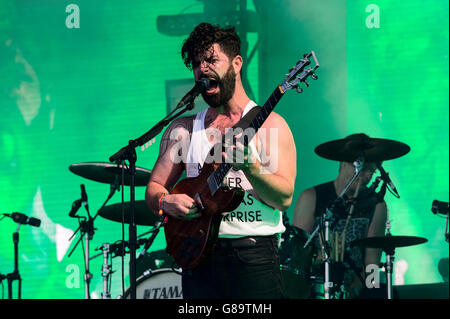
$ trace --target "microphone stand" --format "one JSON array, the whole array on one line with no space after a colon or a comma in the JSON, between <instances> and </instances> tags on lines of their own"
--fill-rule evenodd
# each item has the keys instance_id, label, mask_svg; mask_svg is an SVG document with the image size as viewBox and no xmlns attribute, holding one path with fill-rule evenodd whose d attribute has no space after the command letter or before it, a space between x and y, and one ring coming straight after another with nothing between
<instances>
[{"instance_id":1,"label":"microphone stand","mask_svg":"<svg viewBox=\"0 0 450 319\"><path fill-rule=\"evenodd\" d=\"M22 280L19 272L18 257L18 252L19 234L19 230L21 225L19 222L18 228L17 226L16 232L13 233L14 253L14 271L11 273L6 275L6 277L8 284L8 299L12 299L12 293L13 295L12 286L13 281L17 280L18 282L18 299L21 299L21 288Z\"/></svg>"},{"instance_id":2,"label":"microphone stand","mask_svg":"<svg viewBox=\"0 0 450 319\"><path fill-rule=\"evenodd\" d=\"M363 168L364 163L364 159L362 156L353 162L355 168L355 172L353 176L336 199L334 201L331 206L326 208L325 212L323 214L319 223L304 246L305 249L316 234L320 231L319 235L322 240L322 249L324 253L324 266L325 270L324 279L324 299L330 299L330 293L333 289L333 283L334 282L330 281L331 263L332 263L331 258L329 240L329 230L333 215L333 211L338 201L343 200L343 196L354 181L358 177L360 173Z\"/></svg>"},{"instance_id":3,"label":"microphone stand","mask_svg":"<svg viewBox=\"0 0 450 319\"><path fill-rule=\"evenodd\" d=\"M134 140L130 140L127 146L123 147L109 158L110 162L120 163L129 160L130 189L130 208L129 231L129 239L130 261L129 265L130 285L130 299L136 299L136 248L137 234L136 225L134 220L135 214L135 176L137 156L136 151L136 147L142 146L161 132L164 127L168 125L171 121L185 112L194 108L194 100L190 99L184 106L182 103L178 106L162 120L158 123L142 136ZM169 116L179 109L182 110L172 116Z\"/></svg>"},{"instance_id":4,"label":"microphone stand","mask_svg":"<svg viewBox=\"0 0 450 319\"><path fill-rule=\"evenodd\" d=\"M449 213L447 213L446 216L445 228L444 233L445 240L448 244L449 242L449 234L448 230L449 220Z\"/></svg>"}]
</instances>

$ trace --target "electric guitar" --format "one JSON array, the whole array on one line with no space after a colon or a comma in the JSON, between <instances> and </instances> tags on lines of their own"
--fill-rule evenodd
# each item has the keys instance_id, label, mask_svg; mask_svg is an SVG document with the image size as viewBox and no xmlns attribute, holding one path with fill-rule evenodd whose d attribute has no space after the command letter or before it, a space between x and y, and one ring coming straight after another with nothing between
<instances>
[{"instance_id":1,"label":"electric guitar","mask_svg":"<svg viewBox=\"0 0 450 319\"><path fill-rule=\"evenodd\" d=\"M201 213L201 217L187 221L167 216L164 226L167 245L167 251L181 268L186 269L195 268L205 256L212 252L217 241L219 228L223 213L232 211L238 207L242 200L245 192L240 188L230 188L222 186L222 181L232 166L228 163L212 163L206 160L200 174L196 177L186 178L178 182L169 194L185 194L194 199L197 207ZM276 88L263 106L252 108L233 128L239 127L243 129L253 128L252 132L257 132L268 117L285 92L291 89L296 89L298 93L302 93L301 82L308 86L307 80L310 75L313 80L318 79L314 72L319 66L315 55L312 51L302 57L289 72L283 82ZM309 68L311 56L316 64Z\"/></svg>"}]
</instances>

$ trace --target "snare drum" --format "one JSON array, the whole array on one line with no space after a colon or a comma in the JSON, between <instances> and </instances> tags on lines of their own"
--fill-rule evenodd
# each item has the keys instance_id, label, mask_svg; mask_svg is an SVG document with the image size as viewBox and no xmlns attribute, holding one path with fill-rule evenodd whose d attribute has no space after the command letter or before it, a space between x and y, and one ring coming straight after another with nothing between
<instances>
[{"instance_id":1,"label":"snare drum","mask_svg":"<svg viewBox=\"0 0 450 319\"><path fill-rule=\"evenodd\" d=\"M312 289L312 284L316 281L311 273L314 255L316 252L314 241L311 241L306 248L303 248L309 236L305 231L297 227L290 225L286 225L286 230L282 236L282 242L280 248L280 264L282 276L284 284L285 296L291 299L307 299L311 297Z\"/></svg>"},{"instance_id":2,"label":"snare drum","mask_svg":"<svg viewBox=\"0 0 450 319\"><path fill-rule=\"evenodd\" d=\"M150 270L137 279L136 288L136 299L182 299L182 289L181 274L171 269L159 269L154 271ZM129 299L130 290L129 287L125 293L125 298Z\"/></svg>"}]
</instances>

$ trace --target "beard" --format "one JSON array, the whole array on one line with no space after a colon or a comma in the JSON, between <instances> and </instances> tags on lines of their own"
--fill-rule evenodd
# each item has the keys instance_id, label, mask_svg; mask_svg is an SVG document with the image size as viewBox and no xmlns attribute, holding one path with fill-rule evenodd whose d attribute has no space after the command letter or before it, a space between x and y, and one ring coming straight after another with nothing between
<instances>
[{"instance_id":1,"label":"beard","mask_svg":"<svg viewBox=\"0 0 450 319\"><path fill-rule=\"evenodd\" d=\"M227 104L232 97L235 91L235 84L236 75L231 65L230 65L225 75L221 78L217 76L213 78L217 83L219 89L218 93L209 94L205 92L202 93L202 97L207 104L214 108Z\"/></svg>"}]
</instances>

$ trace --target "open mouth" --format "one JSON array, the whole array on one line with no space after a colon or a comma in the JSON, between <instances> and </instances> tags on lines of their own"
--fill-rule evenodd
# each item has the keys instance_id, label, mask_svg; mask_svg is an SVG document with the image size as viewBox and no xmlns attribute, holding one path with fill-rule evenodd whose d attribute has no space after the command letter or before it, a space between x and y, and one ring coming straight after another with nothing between
<instances>
[{"instance_id":1,"label":"open mouth","mask_svg":"<svg viewBox=\"0 0 450 319\"><path fill-rule=\"evenodd\" d=\"M210 79L210 81L208 89L206 91L207 94L212 94L217 92L218 90L218 86L219 88L218 82L214 79Z\"/></svg>"}]
</instances>

